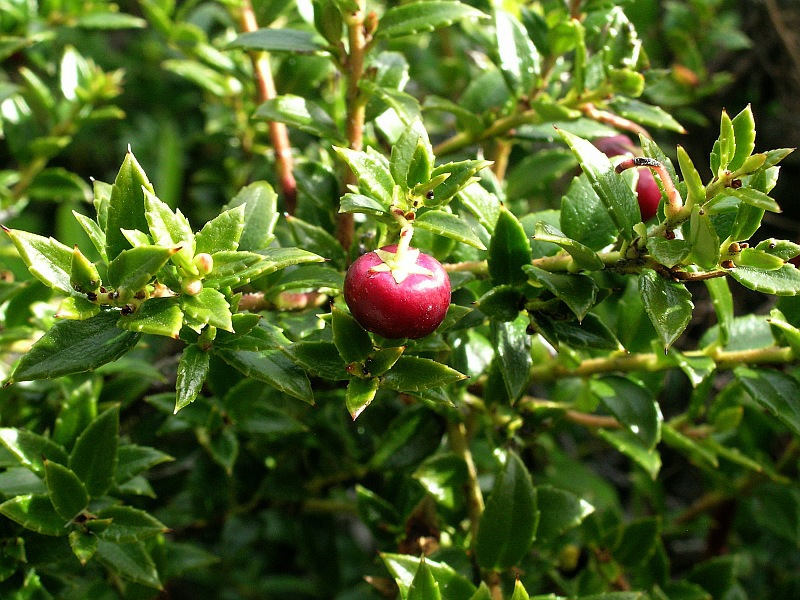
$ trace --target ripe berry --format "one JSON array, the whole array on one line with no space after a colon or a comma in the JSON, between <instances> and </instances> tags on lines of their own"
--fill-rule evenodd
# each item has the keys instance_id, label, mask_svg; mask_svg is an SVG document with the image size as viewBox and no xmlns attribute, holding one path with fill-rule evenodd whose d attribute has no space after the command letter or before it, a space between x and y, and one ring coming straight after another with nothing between
<instances>
[{"instance_id":1,"label":"ripe berry","mask_svg":"<svg viewBox=\"0 0 800 600\"><path fill-rule=\"evenodd\" d=\"M636 185L636 190L642 221L647 221L656 215L661 198L661 191L650 169L643 167L638 169L638 177ZM609 157L620 156L626 154L636 154L639 150L627 136L621 134L602 138L595 139L593 143L600 150Z\"/></svg>"},{"instance_id":2,"label":"ripe berry","mask_svg":"<svg viewBox=\"0 0 800 600\"><path fill-rule=\"evenodd\" d=\"M362 255L349 267L344 284L344 298L354 318L364 328L386 338L394 339L405 338L418 339L430 334L442 323L449 307L451 290L448 275L436 259L415 249L409 248L401 258L397 253L397 245L391 245Z\"/></svg>"}]
</instances>

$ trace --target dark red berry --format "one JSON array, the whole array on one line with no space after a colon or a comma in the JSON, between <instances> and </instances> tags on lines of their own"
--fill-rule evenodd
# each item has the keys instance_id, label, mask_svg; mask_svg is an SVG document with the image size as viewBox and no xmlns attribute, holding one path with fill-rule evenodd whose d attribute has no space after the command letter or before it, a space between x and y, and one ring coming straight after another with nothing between
<instances>
[{"instance_id":1,"label":"dark red berry","mask_svg":"<svg viewBox=\"0 0 800 600\"><path fill-rule=\"evenodd\" d=\"M661 192L650 168L643 166L638 169L638 180L636 186L636 190L642 221L647 221L656 215L661 198ZM593 143L596 147L609 157L634 154L640 150L626 135L618 135L595 139ZM651 162L659 164L655 161L642 157L636 158L637 164L646 165Z\"/></svg>"},{"instance_id":2,"label":"dark red berry","mask_svg":"<svg viewBox=\"0 0 800 600\"><path fill-rule=\"evenodd\" d=\"M415 249L408 249L408 264L396 265L392 263L398 246L391 245L380 248L384 258L376 251L368 252L357 259L348 269L344 284L344 298L353 316L360 325L369 331L389 339L409 338L418 339L428 335L437 329L444 319L450 303L451 288L447 273L436 259ZM407 271L405 278L397 273L398 269ZM398 284L396 277L402 279Z\"/></svg>"}]
</instances>

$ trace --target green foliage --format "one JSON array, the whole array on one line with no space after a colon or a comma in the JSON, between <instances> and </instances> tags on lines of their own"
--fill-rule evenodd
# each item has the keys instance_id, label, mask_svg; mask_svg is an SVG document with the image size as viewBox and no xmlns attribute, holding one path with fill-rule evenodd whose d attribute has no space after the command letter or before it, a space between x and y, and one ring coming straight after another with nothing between
<instances>
[{"instance_id":1,"label":"green foliage","mask_svg":"<svg viewBox=\"0 0 800 600\"><path fill-rule=\"evenodd\" d=\"M748 45L723 2L672 2L654 13L644 1L462 3L454 0L366 4L361 0L190 2L151 0L116 5L72 0L54 3L0 2L0 208L5 234L0 244L0 598L158 598L166 595L217 598L585 599L795 597L798 587L798 506L800 276L794 265L800 246L761 227L780 217L779 169L791 149L759 150L752 106L722 116L706 159L674 141L684 122L701 122L698 101L726 83L703 58L723 38L728 51ZM420 340L387 340L362 329L342 298L346 267L360 254L400 241L443 262L453 291L447 317L434 333ZM643 224L635 189L640 168L652 169L663 198L657 216ZM593 141L624 132L639 156L607 157ZM768 311L743 308L752 296L771 303ZM673 69L665 69L664 47L674 52Z\"/></svg>"}]
</instances>

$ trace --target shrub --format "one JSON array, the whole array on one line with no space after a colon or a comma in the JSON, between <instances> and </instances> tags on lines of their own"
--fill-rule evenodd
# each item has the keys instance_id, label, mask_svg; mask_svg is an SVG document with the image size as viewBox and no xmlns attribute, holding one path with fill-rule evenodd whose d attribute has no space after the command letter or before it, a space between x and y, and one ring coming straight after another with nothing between
<instances>
[{"instance_id":1,"label":"shrub","mask_svg":"<svg viewBox=\"0 0 800 600\"><path fill-rule=\"evenodd\" d=\"M127 7L70 0L58 3L4 3L0 90L4 158L2 324L0 591L4 598L403 598L407 599L644 598L794 597L797 590L799 383L794 352L800 352L800 275L792 263L800 244L759 235L764 214L781 212L771 194L788 149L758 151L751 106L723 115L706 167L671 140L684 129L663 107L676 73L652 67L623 1L468 4L450 0L368 6L361 1L180 3L146 0ZM453 290L445 320L429 335L389 340L361 328L342 298L345 270L360 256L396 242L403 240L442 263ZM651 171L663 196L656 217L643 224L634 186L641 168ZM622 133L641 151L609 159L591 141ZM673 42L679 32L703 45L710 33L666 21ZM741 309L743 293L763 298L769 309L753 314ZM736 31L722 12L707 21L722 31Z\"/></svg>"}]
</instances>

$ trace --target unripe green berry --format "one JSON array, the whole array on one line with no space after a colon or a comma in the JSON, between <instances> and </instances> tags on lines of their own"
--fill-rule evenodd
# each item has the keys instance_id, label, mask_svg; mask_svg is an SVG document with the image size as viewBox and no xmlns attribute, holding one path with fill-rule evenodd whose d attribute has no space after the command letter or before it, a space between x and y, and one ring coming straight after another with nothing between
<instances>
[{"instance_id":1,"label":"unripe green berry","mask_svg":"<svg viewBox=\"0 0 800 600\"><path fill-rule=\"evenodd\" d=\"M200 253L194 256L193 262L198 271L200 276L204 276L210 273L213 269L214 263L213 258L210 254L206 253Z\"/></svg>"},{"instance_id":2,"label":"unripe green berry","mask_svg":"<svg viewBox=\"0 0 800 600\"><path fill-rule=\"evenodd\" d=\"M188 295L192 296L196 296L202 291L203 287L202 281L195 278L185 279L181 282L181 287L183 292Z\"/></svg>"}]
</instances>

